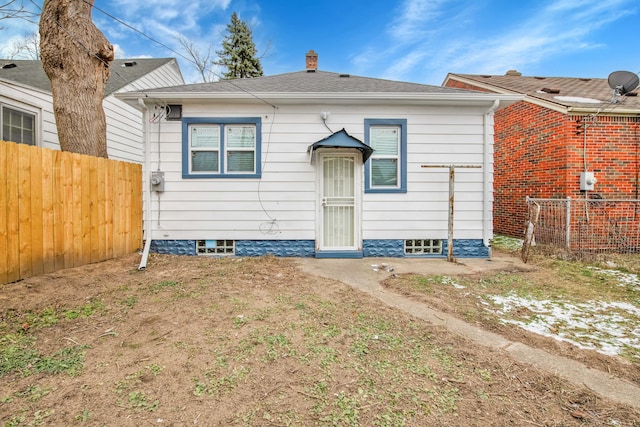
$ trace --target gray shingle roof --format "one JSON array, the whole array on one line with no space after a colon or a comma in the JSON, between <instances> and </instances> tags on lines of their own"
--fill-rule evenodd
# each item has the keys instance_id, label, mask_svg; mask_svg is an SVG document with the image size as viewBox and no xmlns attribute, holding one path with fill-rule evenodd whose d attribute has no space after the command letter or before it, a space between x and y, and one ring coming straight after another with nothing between
<instances>
[{"instance_id":1,"label":"gray shingle roof","mask_svg":"<svg viewBox=\"0 0 640 427\"><path fill-rule=\"evenodd\" d=\"M551 102L566 107L595 108L593 109L604 108L610 111L612 106L613 92L608 84L608 80L603 78L582 78L526 76L509 74L505 75L489 75L455 74L451 73L448 78L453 79L460 78L469 81L477 82L483 87L499 93L524 94L531 98ZM617 98L616 108L640 109L640 97L631 95ZM587 102L591 100L596 100L601 102Z\"/></svg>"},{"instance_id":2,"label":"gray shingle roof","mask_svg":"<svg viewBox=\"0 0 640 427\"><path fill-rule=\"evenodd\" d=\"M105 96L109 95L158 68L173 60L172 58L137 58L135 59L115 59L111 64L111 71L109 79L105 88ZM4 79L9 80L36 88L47 92L51 92L50 82L39 60L18 60L0 59L0 79ZM135 62L135 66L125 66L125 63L132 63ZM7 64L15 64L15 67L6 67Z\"/></svg>"},{"instance_id":3,"label":"gray shingle roof","mask_svg":"<svg viewBox=\"0 0 640 427\"><path fill-rule=\"evenodd\" d=\"M147 93L230 93L236 92L259 93L399 93L469 93L470 91L445 87L365 77L321 71L308 72L303 71L245 79L225 80L216 82L192 84L154 89L143 91Z\"/></svg>"}]
</instances>

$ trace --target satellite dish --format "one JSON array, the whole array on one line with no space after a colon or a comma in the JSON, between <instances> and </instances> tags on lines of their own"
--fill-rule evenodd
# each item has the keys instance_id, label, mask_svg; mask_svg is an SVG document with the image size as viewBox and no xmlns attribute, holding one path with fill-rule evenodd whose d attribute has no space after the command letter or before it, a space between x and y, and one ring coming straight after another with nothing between
<instances>
[{"instance_id":1,"label":"satellite dish","mask_svg":"<svg viewBox=\"0 0 640 427\"><path fill-rule=\"evenodd\" d=\"M636 74L632 72L626 71L615 71L610 74L608 78L608 83L611 89L612 89L619 95L623 95L637 88L640 83L640 80Z\"/></svg>"}]
</instances>

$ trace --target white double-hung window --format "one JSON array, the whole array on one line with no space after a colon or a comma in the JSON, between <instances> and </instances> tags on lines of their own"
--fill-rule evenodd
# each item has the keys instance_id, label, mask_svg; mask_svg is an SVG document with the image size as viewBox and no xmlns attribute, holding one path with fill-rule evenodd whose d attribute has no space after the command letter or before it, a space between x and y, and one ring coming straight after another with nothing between
<instances>
[{"instance_id":1,"label":"white double-hung window","mask_svg":"<svg viewBox=\"0 0 640 427\"><path fill-rule=\"evenodd\" d=\"M375 150L368 160L365 170L365 192L406 192L406 143L407 135L405 119L365 119L365 143Z\"/></svg>"},{"instance_id":2,"label":"white double-hung window","mask_svg":"<svg viewBox=\"0 0 640 427\"><path fill-rule=\"evenodd\" d=\"M398 188L399 182L399 174L400 170L399 166L400 154L400 128L397 126L372 126L370 129L370 145L374 150L371 159L371 168L370 181L371 187Z\"/></svg>"},{"instance_id":3,"label":"white double-hung window","mask_svg":"<svg viewBox=\"0 0 640 427\"><path fill-rule=\"evenodd\" d=\"M203 124L198 126L192 125L189 130L190 162L190 172L199 173L219 173L220 169L220 125L207 125Z\"/></svg>"},{"instance_id":4,"label":"white double-hung window","mask_svg":"<svg viewBox=\"0 0 640 427\"><path fill-rule=\"evenodd\" d=\"M0 140L4 140L19 143L30 145L36 145L36 127L35 129L36 117L34 114L2 104L0 104Z\"/></svg>"},{"instance_id":5,"label":"white double-hung window","mask_svg":"<svg viewBox=\"0 0 640 427\"><path fill-rule=\"evenodd\" d=\"M255 173L255 167L256 130L255 125L229 125L225 126L226 138L226 145L225 149L227 162L226 163L228 173Z\"/></svg>"},{"instance_id":6,"label":"white double-hung window","mask_svg":"<svg viewBox=\"0 0 640 427\"><path fill-rule=\"evenodd\" d=\"M183 178L225 178L229 177L242 178L260 177L261 170L260 163L260 118L183 118Z\"/></svg>"}]
</instances>

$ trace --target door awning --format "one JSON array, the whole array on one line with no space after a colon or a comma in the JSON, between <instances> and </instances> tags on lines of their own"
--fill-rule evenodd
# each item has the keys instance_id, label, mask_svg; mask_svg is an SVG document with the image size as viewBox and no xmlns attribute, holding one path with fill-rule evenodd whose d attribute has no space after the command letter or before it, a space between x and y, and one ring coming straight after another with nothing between
<instances>
[{"instance_id":1,"label":"door awning","mask_svg":"<svg viewBox=\"0 0 640 427\"><path fill-rule=\"evenodd\" d=\"M310 161L312 161L316 149L323 148L351 148L359 150L362 154L363 164L370 157L374 150L369 146L348 134L345 129L343 129L323 139L316 142L308 147L307 151L310 155Z\"/></svg>"}]
</instances>

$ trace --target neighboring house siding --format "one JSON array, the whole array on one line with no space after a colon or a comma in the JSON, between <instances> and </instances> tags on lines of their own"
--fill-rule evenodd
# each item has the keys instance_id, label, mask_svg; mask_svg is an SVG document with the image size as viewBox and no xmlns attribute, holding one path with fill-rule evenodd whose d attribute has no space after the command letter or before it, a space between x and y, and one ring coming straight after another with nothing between
<instances>
[{"instance_id":1,"label":"neighboring house siding","mask_svg":"<svg viewBox=\"0 0 640 427\"><path fill-rule=\"evenodd\" d=\"M118 99L111 94L104 98L103 105L107 126L107 152L110 159L139 163L143 162L143 147L142 112ZM60 149L59 142L53 109L53 99L51 93L44 90L18 83L0 81L0 103L27 111L36 114L36 121L37 145L44 148L55 149ZM172 60L145 75L120 89L116 92L137 91L158 87L164 87L185 84L175 61ZM112 78L118 78L118 67L112 70Z\"/></svg>"},{"instance_id":2,"label":"neighboring house siding","mask_svg":"<svg viewBox=\"0 0 640 427\"><path fill-rule=\"evenodd\" d=\"M144 89L174 86L184 84L184 82L178 69L174 61L172 61L147 74L117 91L119 93L131 91L139 91Z\"/></svg>"},{"instance_id":3,"label":"neighboring house siding","mask_svg":"<svg viewBox=\"0 0 640 427\"><path fill-rule=\"evenodd\" d=\"M143 131L141 127L142 115L140 111L117 99L112 94L105 98L103 105L107 122L107 141L109 158L114 159L142 163L143 159ZM182 77L173 62L164 65L122 88L116 92L138 91L151 88L171 86L183 84ZM112 71L117 79L117 69Z\"/></svg>"},{"instance_id":4,"label":"neighboring house siding","mask_svg":"<svg viewBox=\"0 0 640 427\"><path fill-rule=\"evenodd\" d=\"M260 117L262 128L262 178L182 178L182 143L181 122L162 121L149 124L151 171L160 170L165 172L165 192L151 194L149 217L152 221L152 240L184 240L207 239L311 241L316 239L317 195L317 164L309 164L308 146L331 134L321 121L318 106L281 105L275 113L269 106L184 104L183 117ZM406 119L408 131L407 175L408 179L408 193L362 194L361 226L363 239L447 239L449 169L424 169L421 165L483 164L483 110L443 107L420 108L416 107L330 105L321 107L331 112L327 125L335 132L343 128L352 136L364 142L365 119ZM456 239L482 239L483 169L458 170L456 178Z\"/></svg>"},{"instance_id":5,"label":"neighboring house siding","mask_svg":"<svg viewBox=\"0 0 640 427\"><path fill-rule=\"evenodd\" d=\"M142 114L135 109L110 95L103 102L103 106L107 124L107 145L108 155L110 159L120 160L141 163L143 159L142 134L142 130L140 125L142 118Z\"/></svg>"},{"instance_id":6,"label":"neighboring house siding","mask_svg":"<svg viewBox=\"0 0 640 427\"><path fill-rule=\"evenodd\" d=\"M36 114L36 123L37 143L39 147L54 149L58 149L59 146L52 103L52 98L51 94L22 86L0 82L0 103Z\"/></svg>"}]
</instances>

